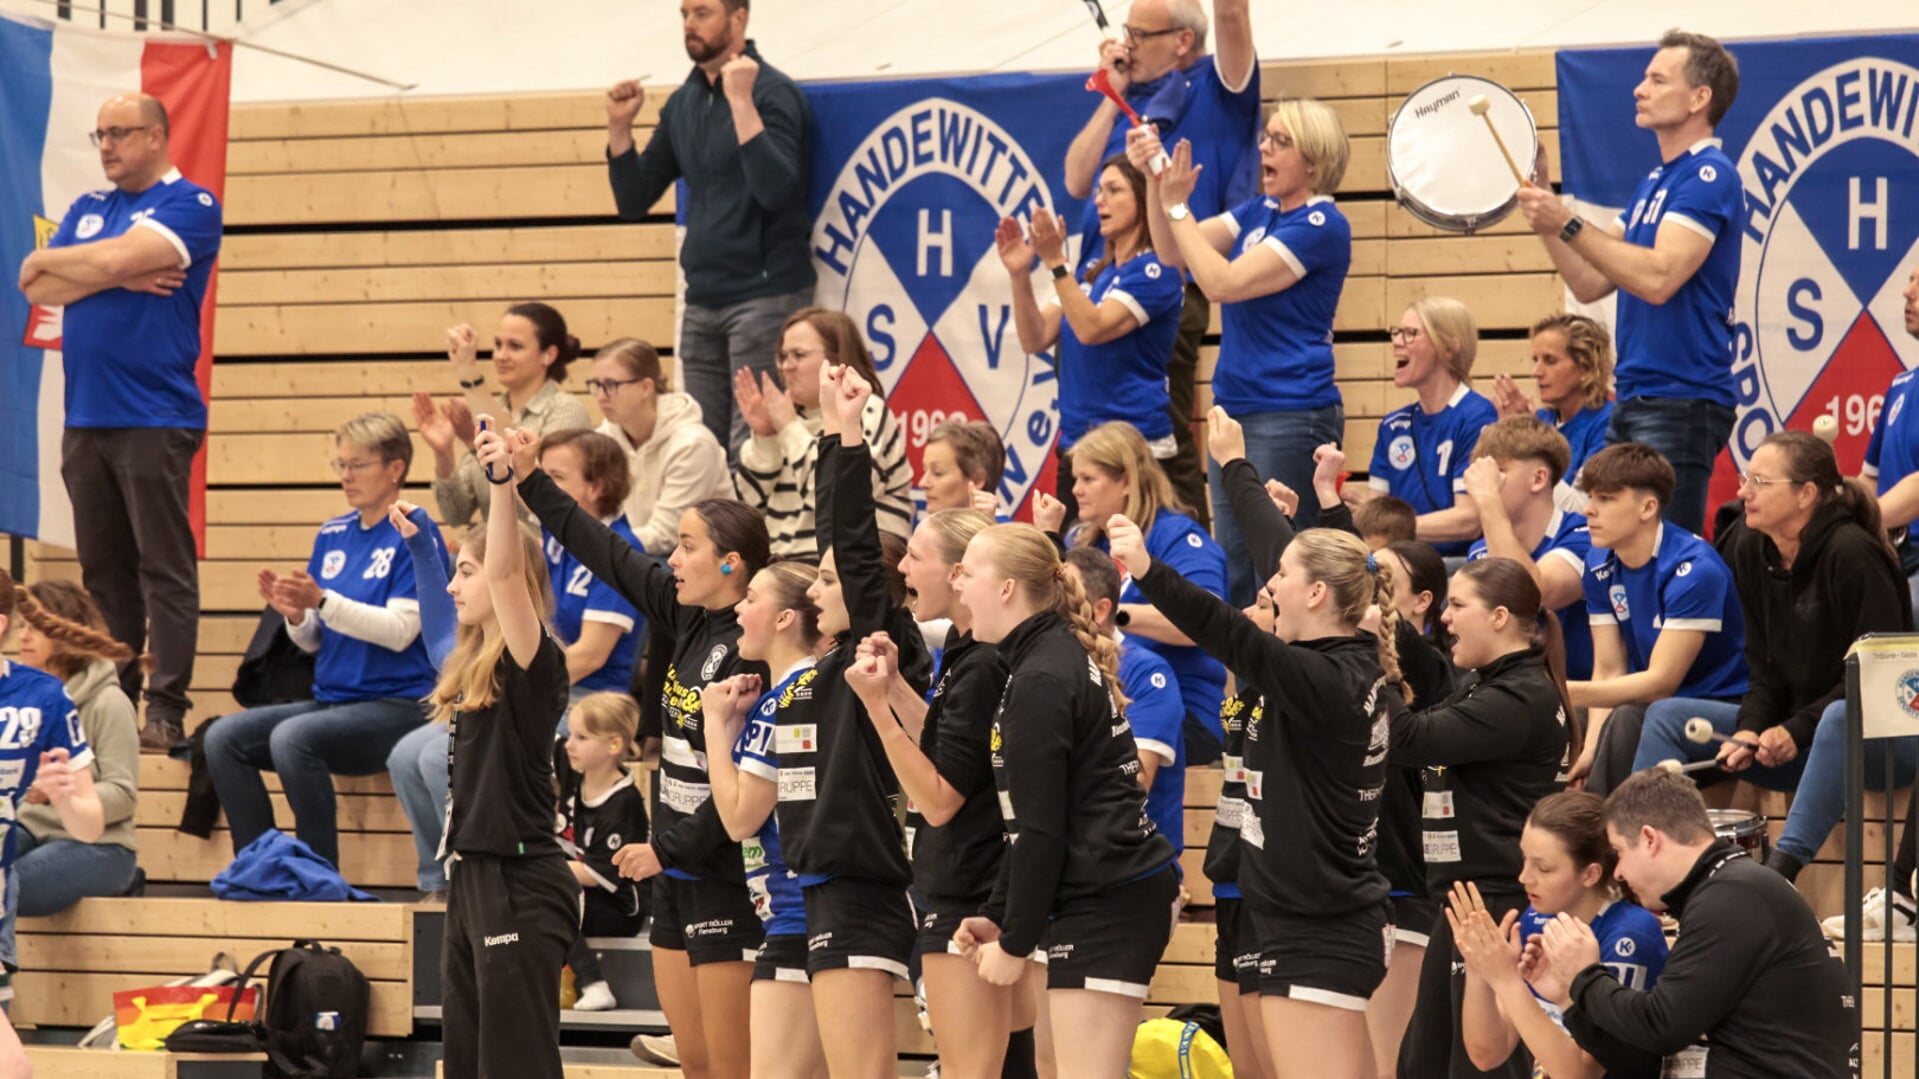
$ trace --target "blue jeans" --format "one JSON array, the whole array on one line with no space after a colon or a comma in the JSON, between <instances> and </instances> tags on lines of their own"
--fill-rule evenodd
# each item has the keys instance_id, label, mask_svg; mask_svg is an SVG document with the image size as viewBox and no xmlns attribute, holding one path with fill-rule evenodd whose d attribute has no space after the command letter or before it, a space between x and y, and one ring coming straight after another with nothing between
<instances>
[{"instance_id":1,"label":"blue jeans","mask_svg":"<svg viewBox=\"0 0 1919 1079\"><path fill-rule=\"evenodd\" d=\"M204 738L208 768L228 821L236 853L275 825L272 804L259 771L276 771L295 817L297 837L338 868L339 862L335 795L331 775L370 775L385 771L387 754L404 735L420 726L427 714L421 701L402 698L327 704L309 701L246 710L220 719Z\"/></svg>"},{"instance_id":2,"label":"blue jeans","mask_svg":"<svg viewBox=\"0 0 1919 1079\"><path fill-rule=\"evenodd\" d=\"M409 821L416 848L418 885L423 892L446 891L448 884L444 866L436 858L443 831L444 814L449 786L448 755L449 726L442 723L428 723L409 732L396 743L387 757L387 766L395 792Z\"/></svg>"},{"instance_id":3,"label":"blue jeans","mask_svg":"<svg viewBox=\"0 0 1919 1079\"><path fill-rule=\"evenodd\" d=\"M1616 402L1607 436L1607 445L1630 441L1647 445L1664 455L1675 470L1675 492L1663 508L1662 517L1698 535L1704 535L1710 478L1718 455L1727 445L1737 417L1734 409L1711 401L1670 398L1636 397Z\"/></svg>"},{"instance_id":4,"label":"blue jeans","mask_svg":"<svg viewBox=\"0 0 1919 1079\"><path fill-rule=\"evenodd\" d=\"M778 381L776 358L781 326L789 315L814 301L811 287L797 292L749 300L718 308L686 304L683 311L678 348L683 389L701 406L703 421L728 452L730 462L737 462L738 450L751 433L733 400L733 378L738 370L749 367Z\"/></svg>"},{"instance_id":5,"label":"blue jeans","mask_svg":"<svg viewBox=\"0 0 1919 1079\"><path fill-rule=\"evenodd\" d=\"M1810 863L1833 829L1843 819L1846 718L1843 700L1827 706L1816 727L1813 742L1785 767L1772 768L1756 765L1737 775L1741 779L1772 790L1796 792L1777 847L1803 864ZM1719 733L1729 735L1736 729L1737 704L1673 698L1650 705L1635 771L1667 758L1694 761L1716 757L1719 743L1695 744L1684 738L1683 726L1694 715L1708 719ZM1867 789L1882 790L1886 754L1892 754L1895 788L1910 784L1919 770L1919 738L1874 739L1865 743Z\"/></svg>"},{"instance_id":6,"label":"blue jeans","mask_svg":"<svg viewBox=\"0 0 1919 1079\"><path fill-rule=\"evenodd\" d=\"M24 829L16 829L16 855L6 883L4 917L0 919L0 960L11 967L16 966L15 926L17 917L44 917L64 911L88 896L116 896L125 894L133 882L137 859L134 851L114 844L90 844L64 839L41 842Z\"/></svg>"},{"instance_id":7,"label":"blue jeans","mask_svg":"<svg viewBox=\"0 0 1919 1079\"><path fill-rule=\"evenodd\" d=\"M1344 430L1344 406L1337 404L1311 410L1250 413L1233 417L1243 426L1247 458L1262 479L1278 479L1301 495L1295 526L1303 530L1317 523L1318 501L1312 496L1313 452L1321 443L1341 441ZM1213 508L1213 532L1227 555L1229 600L1237 609L1251 605L1262 581L1256 580L1249 549L1232 511L1217 462L1208 460L1208 481Z\"/></svg>"}]
</instances>

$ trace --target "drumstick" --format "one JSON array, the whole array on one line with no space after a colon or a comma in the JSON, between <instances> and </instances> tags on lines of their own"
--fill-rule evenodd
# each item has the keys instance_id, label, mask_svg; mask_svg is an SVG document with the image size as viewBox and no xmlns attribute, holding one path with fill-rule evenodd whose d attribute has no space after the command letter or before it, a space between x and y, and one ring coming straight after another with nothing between
<instances>
[{"instance_id":1,"label":"drumstick","mask_svg":"<svg viewBox=\"0 0 1919 1079\"><path fill-rule=\"evenodd\" d=\"M1708 760L1684 764L1676 759L1666 759L1659 762L1657 766L1661 770L1675 774L1683 774L1715 768L1719 766L1719 762L1715 760Z\"/></svg>"},{"instance_id":2,"label":"drumstick","mask_svg":"<svg viewBox=\"0 0 1919 1079\"><path fill-rule=\"evenodd\" d=\"M1527 186L1527 181L1521 174L1501 136L1489 115L1490 101L1485 95L1476 95L1468 101L1469 111L1484 120L1488 129L1495 141L1515 181L1522 187Z\"/></svg>"},{"instance_id":3,"label":"drumstick","mask_svg":"<svg viewBox=\"0 0 1919 1079\"><path fill-rule=\"evenodd\" d=\"M1684 733L1688 740L1696 744L1706 744L1713 741L1724 742L1734 741L1728 736L1719 734L1707 719L1700 717L1694 717L1685 722Z\"/></svg>"}]
</instances>

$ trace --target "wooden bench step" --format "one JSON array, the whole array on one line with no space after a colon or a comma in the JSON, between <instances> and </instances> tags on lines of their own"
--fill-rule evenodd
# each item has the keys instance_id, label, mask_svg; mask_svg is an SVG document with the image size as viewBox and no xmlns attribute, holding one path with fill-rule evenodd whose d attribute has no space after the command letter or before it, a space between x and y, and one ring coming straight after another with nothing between
<instances>
[{"instance_id":1,"label":"wooden bench step","mask_svg":"<svg viewBox=\"0 0 1919 1079\"><path fill-rule=\"evenodd\" d=\"M238 1079L242 1076L259 1076L265 1054L178 1054L162 1052L144 1053L85 1050L68 1046L28 1045L25 1052L34 1065L34 1074L52 1079Z\"/></svg>"}]
</instances>

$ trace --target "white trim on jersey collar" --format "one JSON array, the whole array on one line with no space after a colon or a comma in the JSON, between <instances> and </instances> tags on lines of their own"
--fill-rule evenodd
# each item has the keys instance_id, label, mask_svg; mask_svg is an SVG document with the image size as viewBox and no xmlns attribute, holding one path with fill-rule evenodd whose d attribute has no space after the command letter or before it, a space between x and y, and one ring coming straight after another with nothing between
<instances>
[{"instance_id":1,"label":"white trim on jersey collar","mask_svg":"<svg viewBox=\"0 0 1919 1079\"><path fill-rule=\"evenodd\" d=\"M1557 537L1563 525L1565 512L1563 508L1556 505L1554 511L1547 524L1546 535L1547 540Z\"/></svg>"},{"instance_id":2,"label":"white trim on jersey collar","mask_svg":"<svg viewBox=\"0 0 1919 1079\"><path fill-rule=\"evenodd\" d=\"M1687 149L1687 155L1695 154L1706 148L1722 148L1723 144L1722 140L1716 137L1709 136L1700 140Z\"/></svg>"},{"instance_id":3,"label":"white trim on jersey collar","mask_svg":"<svg viewBox=\"0 0 1919 1079\"><path fill-rule=\"evenodd\" d=\"M1450 408L1459 405L1471 391L1470 387L1467 383L1462 381L1456 388L1454 392L1448 399L1446 407Z\"/></svg>"},{"instance_id":4,"label":"white trim on jersey collar","mask_svg":"<svg viewBox=\"0 0 1919 1079\"><path fill-rule=\"evenodd\" d=\"M1333 196L1329 194L1316 194L1308 199L1304 205L1309 206L1320 204L1333 204L1335 200Z\"/></svg>"},{"instance_id":5,"label":"white trim on jersey collar","mask_svg":"<svg viewBox=\"0 0 1919 1079\"><path fill-rule=\"evenodd\" d=\"M583 783L582 786L580 800L585 807L597 809L621 789L634 786L635 782L633 774L629 769L622 768L621 778L611 785L596 798L585 797Z\"/></svg>"},{"instance_id":6,"label":"white trim on jersey collar","mask_svg":"<svg viewBox=\"0 0 1919 1079\"><path fill-rule=\"evenodd\" d=\"M794 675L809 668L816 666L818 657L806 656L791 666L778 677L768 688L769 690L781 684Z\"/></svg>"},{"instance_id":7,"label":"white trim on jersey collar","mask_svg":"<svg viewBox=\"0 0 1919 1079\"><path fill-rule=\"evenodd\" d=\"M11 664L5 657L0 657L0 680L8 677L11 673Z\"/></svg>"},{"instance_id":8,"label":"white trim on jersey collar","mask_svg":"<svg viewBox=\"0 0 1919 1079\"><path fill-rule=\"evenodd\" d=\"M1662 517L1655 534L1652 553L1652 560L1657 560L1663 548L1664 532L1664 521Z\"/></svg>"},{"instance_id":9,"label":"white trim on jersey collar","mask_svg":"<svg viewBox=\"0 0 1919 1079\"><path fill-rule=\"evenodd\" d=\"M174 167L158 181L163 184L171 184L184 178L179 169Z\"/></svg>"}]
</instances>

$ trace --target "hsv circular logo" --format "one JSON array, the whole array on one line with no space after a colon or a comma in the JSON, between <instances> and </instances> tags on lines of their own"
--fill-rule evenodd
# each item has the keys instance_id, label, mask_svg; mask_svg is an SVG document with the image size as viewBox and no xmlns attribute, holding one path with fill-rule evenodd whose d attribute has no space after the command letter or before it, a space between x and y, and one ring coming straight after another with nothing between
<instances>
[{"instance_id":1,"label":"hsv circular logo","mask_svg":"<svg viewBox=\"0 0 1919 1079\"><path fill-rule=\"evenodd\" d=\"M1919 669L1906 671L1900 676L1896 692L1898 702L1903 711L1910 717L1919 718Z\"/></svg>"},{"instance_id":2,"label":"hsv circular logo","mask_svg":"<svg viewBox=\"0 0 1919 1079\"><path fill-rule=\"evenodd\" d=\"M1778 97L1751 136L1738 162L1747 202L1735 332L1734 376L1741 414L1731 448L1742 466L1765 436L1786 426L1806 431L1820 414L1836 417L1841 461L1849 471L1856 467L1880 412L1886 386L1899 371L1919 364L1919 344L1903 332L1903 290L1907 271L1919 255L1919 214L1914 211L1914 178L1919 175L1919 71L1902 62L1862 56L1824 69Z\"/></svg>"},{"instance_id":3,"label":"hsv circular logo","mask_svg":"<svg viewBox=\"0 0 1919 1079\"><path fill-rule=\"evenodd\" d=\"M1057 432L1056 371L1049 359L1024 353L1013 322L1009 281L995 249L994 230L1002 216L1028 220L1035 209L1055 207L1044 169L994 120L973 108L938 96L907 105L875 125L846 162L823 203L812 237L820 303L845 310L865 333L890 406L902 418L916 482L927 435L944 420L982 419L998 430L1007 450L1000 495L1004 504L1021 509L1035 487L1052 490L1051 452Z\"/></svg>"}]
</instances>

